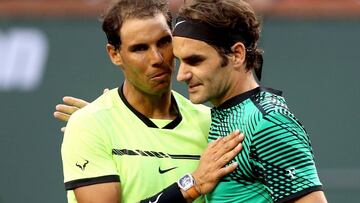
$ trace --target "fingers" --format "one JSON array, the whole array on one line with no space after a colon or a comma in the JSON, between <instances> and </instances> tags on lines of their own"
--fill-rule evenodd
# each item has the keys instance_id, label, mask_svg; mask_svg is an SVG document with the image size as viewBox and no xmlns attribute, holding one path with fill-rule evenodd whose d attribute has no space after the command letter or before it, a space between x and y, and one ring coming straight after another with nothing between
<instances>
[{"instance_id":1,"label":"fingers","mask_svg":"<svg viewBox=\"0 0 360 203\"><path fill-rule=\"evenodd\" d=\"M89 103L81 99L76 98L72 97L66 96L63 98L63 100L65 104L60 104L56 105L56 110L54 113L54 117L62 121L68 121L70 116L76 111L85 106Z\"/></svg>"},{"instance_id":2,"label":"fingers","mask_svg":"<svg viewBox=\"0 0 360 203\"><path fill-rule=\"evenodd\" d=\"M213 145L215 145L212 150L214 150L215 153L214 158L216 160L223 156L230 151L232 151L244 138L244 134L239 132L238 130L217 141L218 142Z\"/></svg>"},{"instance_id":3,"label":"fingers","mask_svg":"<svg viewBox=\"0 0 360 203\"><path fill-rule=\"evenodd\" d=\"M107 89L106 87L103 91L103 93L105 93L109 91L108 87Z\"/></svg>"},{"instance_id":4,"label":"fingers","mask_svg":"<svg viewBox=\"0 0 360 203\"><path fill-rule=\"evenodd\" d=\"M237 130L224 137L220 138L210 143L200 158L200 162L198 168L194 171L193 175L198 185L199 191L206 193L212 190L216 185L220 178L234 171L239 164L236 162L226 165L239 154L242 149L242 142L244 138L244 134Z\"/></svg>"},{"instance_id":5,"label":"fingers","mask_svg":"<svg viewBox=\"0 0 360 203\"><path fill-rule=\"evenodd\" d=\"M231 164L222 168L218 171L218 177L222 177L234 171L238 165L238 164L239 163L235 162Z\"/></svg>"},{"instance_id":6,"label":"fingers","mask_svg":"<svg viewBox=\"0 0 360 203\"><path fill-rule=\"evenodd\" d=\"M237 146L230 151L223 155L218 161L218 167L222 167L228 163L238 155L242 149L242 145L240 142Z\"/></svg>"},{"instance_id":7,"label":"fingers","mask_svg":"<svg viewBox=\"0 0 360 203\"><path fill-rule=\"evenodd\" d=\"M221 137L209 143L208 144L207 149L215 148L218 144L218 142L221 142L219 141L223 138Z\"/></svg>"},{"instance_id":8,"label":"fingers","mask_svg":"<svg viewBox=\"0 0 360 203\"><path fill-rule=\"evenodd\" d=\"M53 113L55 114L53 114L55 118L61 121L68 121L70 117L70 115L57 111L55 112Z\"/></svg>"},{"instance_id":9,"label":"fingers","mask_svg":"<svg viewBox=\"0 0 360 203\"><path fill-rule=\"evenodd\" d=\"M56 106L56 110L59 112L71 115L72 114L79 109L78 107L65 105L63 104L59 104Z\"/></svg>"},{"instance_id":10,"label":"fingers","mask_svg":"<svg viewBox=\"0 0 360 203\"><path fill-rule=\"evenodd\" d=\"M89 103L83 100L74 97L66 96L64 97L63 98L63 102L66 104L60 104L55 106L56 111L53 114L54 117L59 120L67 122L72 114L79 109L82 108L88 104ZM65 127L62 127L60 131L65 132Z\"/></svg>"},{"instance_id":11,"label":"fingers","mask_svg":"<svg viewBox=\"0 0 360 203\"><path fill-rule=\"evenodd\" d=\"M71 106L77 107L78 108L82 108L88 104L88 102L84 100L73 97L68 96L64 96L66 97L63 97L63 102L68 105Z\"/></svg>"},{"instance_id":12,"label":"fingers","mask_svg":"<svg viewBox=\"0 0 360 203\"><path fill-rule=\"evenodd\" d=\"M211 148L220 149L224 147L225 145L226 147L226 143L236 138L236 136L238 136L240 132L239 130L235 130L235 131L224 137L220 137L214 141L208 144L208 148L210 149Z\"/></svg>"}]
</instances>

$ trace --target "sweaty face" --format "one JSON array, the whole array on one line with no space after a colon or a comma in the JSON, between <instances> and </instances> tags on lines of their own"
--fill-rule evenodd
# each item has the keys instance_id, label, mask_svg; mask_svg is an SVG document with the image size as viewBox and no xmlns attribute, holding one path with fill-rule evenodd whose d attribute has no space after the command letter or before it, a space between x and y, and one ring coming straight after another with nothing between
<instances>
[{"instance_id":1,"label":"sweaty face","mask_svg":"<svg viewBox=\"0 0 360 203\"><path fill-rule=\"evenodd\" d=\"M229 66L221 67L222 58L220 56L214 48L202 41L181 37L173 37L173 46L174 54L181 62L177 76L177 80L185 82L188 86L189 98L193 103L203 103L209 101L216 106L225 100L227 92L230 86L230 81L229 77L232 69Z\"/></svg>"},{"instance_id":2,"label":"sweaty face","mask_svg":"<svg viewBox=\"0 0 360 203\"><path fill-rule=\"evenodd\" d=\"M120 65L124 73L128 85L134 86L132 87L146 94L155 95L159 95L170 90L171 86L171 76L173 71L173 67L172 40L171 32L167 24L166 18L161 14L155 15L157 16L143 19L132 18L125 20L120 30L121 42L122 42L119 51L121 61Z\"/></svg>"}]
</instances>

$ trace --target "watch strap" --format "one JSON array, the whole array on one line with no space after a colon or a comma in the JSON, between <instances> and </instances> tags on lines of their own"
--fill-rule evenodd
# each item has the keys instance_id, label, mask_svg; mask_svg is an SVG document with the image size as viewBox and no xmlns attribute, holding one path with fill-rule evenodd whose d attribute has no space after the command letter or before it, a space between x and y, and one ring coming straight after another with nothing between
<instances>
[{"instance_id":1,"label":"watch strap","mask_svg":"<svg viewBox=\"0 0 360 203\"><path fill-rule=\"evenodd\" d=\"M193 186L187 190L186 193L194 200L200 196L200 194L195 187L196 186Z\"/></svg>"}]
</instances>

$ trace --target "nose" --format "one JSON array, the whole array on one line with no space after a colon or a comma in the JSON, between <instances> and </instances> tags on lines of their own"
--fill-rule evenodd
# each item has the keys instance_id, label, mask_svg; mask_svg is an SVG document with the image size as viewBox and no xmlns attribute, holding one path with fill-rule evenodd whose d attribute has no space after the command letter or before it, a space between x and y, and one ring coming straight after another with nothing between
<instances>
[{"instance_id":1,"label":"nose","mask_svg":"<svg viewBox=\"0 0 360 203\"><path fill-rule=\"evenodd\" d=\"M192 75L191 71L190 73L190 68L188 68L185 64L181 62L179 66L178 72L177 75L177 80L181 82L185 82L191 79Z\"/></svg>"},{"instance_id":2,"label":"nose","mask_svg":"<svg viewBox=\"0 0 360 203\"><path fill-rule=\"evenodd\" d=\"M156 67L160 67L161 65L164 61L163 55L161 51L159 49L155 48L151 50L151 60L152 66Z\"/></svg>"}]
</instances>

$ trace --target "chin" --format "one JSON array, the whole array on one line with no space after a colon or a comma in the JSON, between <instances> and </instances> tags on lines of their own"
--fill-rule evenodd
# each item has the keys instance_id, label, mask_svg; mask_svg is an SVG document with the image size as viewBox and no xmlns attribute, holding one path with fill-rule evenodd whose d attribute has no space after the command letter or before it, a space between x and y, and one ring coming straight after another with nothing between
<instances>
[{"instance_id":1,"label":"chin","mask_svg":"<svg viewBox=\"0 0 360 203\"><path fill-rule=\"evenodd\" d=\"M161 89L170 89L171 87L171 81L163 81L159 82L158 84L156 84L154 88Z\"/></svg>"},{"instance_id":2,"label":"chin","mask_svg":"<svg viewBox=\"0 0 360 203\"><path fill-rule=\"evenodd\" d=\"M190 93L189 98L189 99L192 103L197 104L202 104L206 102L206 99L200 97L196 97L194 94L193 97Z\"/></svg>"}]
</instances>

